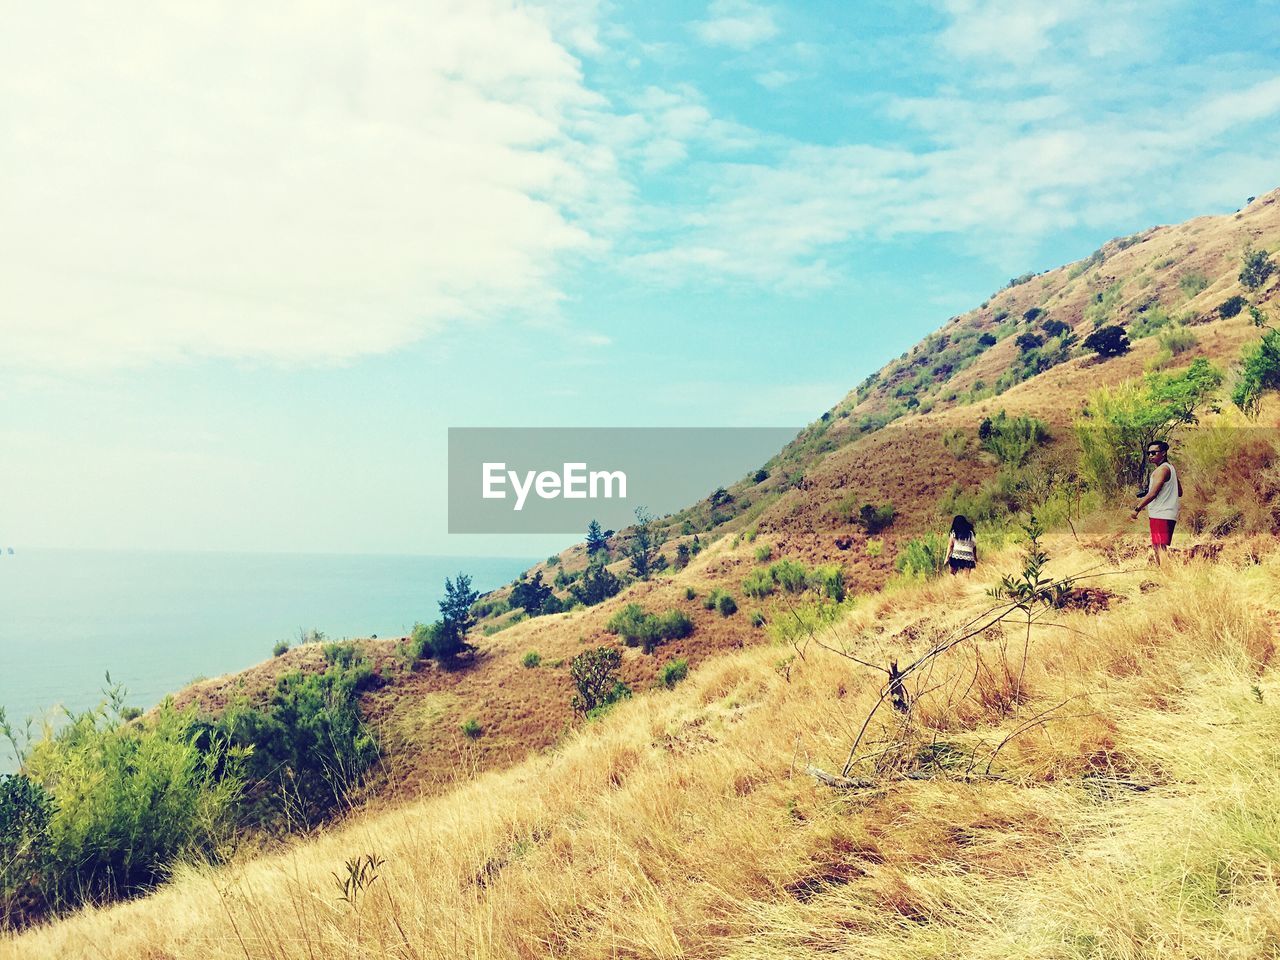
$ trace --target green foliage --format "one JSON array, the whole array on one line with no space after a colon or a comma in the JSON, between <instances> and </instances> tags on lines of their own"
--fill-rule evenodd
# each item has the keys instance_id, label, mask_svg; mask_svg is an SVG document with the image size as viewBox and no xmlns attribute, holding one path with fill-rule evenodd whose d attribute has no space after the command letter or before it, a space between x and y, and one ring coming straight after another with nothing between
<instances>
[{"instance_id":1,"label":"green foliage","mask_svg":"<svg viewBox=\"0 0 1280 960\"><path fill-rule=\"evenodd\" d=\"M284 640L279 640L273 646L272 651L273 657L279 657L286 653L290 650L290 645L288 641Z\"/></svg>"},{"instance_id":2,"label":"green foliage","mask_svg":"<svg viewBox=\"0 0 1280 960\"><path fill-rule=\"evenodd\" d=\"M757 484L761 483L768 479L769 475L770 475L768 470L764 468L761 468L756 470L752 476L752 481Z\"/></svg>"},{"instance_id":3,"label":"green foliage","mask_svg":"<svg viewBox=\"0 0 1280 960\"><path fill-rule=\"evenodd\" d=\"M773 581L788 593L800 593L805 589L807 582L807 571L803 564L789 559L783 559L771 565L767 570Z\"/></svg>"},{"instance_id":4,"label":"green foliage","mask_svg":"<svg viewBox=\"0 0 1280 960\"><path fill-rule=\"evenodd\" d=\"M1069 332L1071 328L1067 323L1056 319L1048 319L1043 322L1042 329L1047 337L1057 337Z\"/></svg>"},{"instance_id":5,"label":"green foliage","mask_svg":"<svg viewBox=\"0 0 1280 960\"><path fill-rule=\"evenodd\" d=\"M1128 335L1131 340L1142 339L1154 335L1171 324L1177 322L1164 309L1158 306L1154 306L1139 315L1137 320L1131 324L1128 330Z\"/></svg>"},{"instance_id":6,"label":"green foliage","mask_svg":"<svg viewBox=\"0 0 1280 960\"><path fill-rule=\"evenodd\" d=\"M246 754L246 771L255 789L263 820L282 815L311 824L322 821L343 804L362 782L366 771L379 755L378 741L359 711L359 695L378 680L367 661L360 656L347 663L335 661L319 674L292 671L281 676L265 709L240 702L229 707L215 725L218 733Z\"/></svg>"},{"instance_id":7,"label":"green foliage","mask_svg":"<svg viewBox=\"0 0 1280 960\"><path fill-rule=\"evenodd\" d=\"M978 345L983 348L987 348L996 344L998 341L996 336L989 332L983 332L978 336L977 341Z\"/></svg>"},{"instance_id":8,"label":"green foliage","mask_svg":"<svg viewBox=\"0 0 1280 960\"><path fill-rule=\"evenodd\" d=\"M577 691L571 702L574 711L592 717L596 716L612 705L630 696L630 689L616 677L621 664L621 652L614 647L600 647L577 654L570 663L570 673Z\"/></svg>"},{"instance_id":9,"label":"green foliage","mask_svg":"<svg viewBox=\"0 0 1280 960\"><path fill-rule=\"evenodd\" d=\"M762 599L773 592L775 583L769 571L764 569L756 569L743 582L742 587L744 594L755 599Z\"/></svg>"},{"instance_id":10,"label":"green foliage","mask_svg":"<svg viewBox=\"0 0 1280 960\"><path fill-rule=\"evenodd\" d=\"M884 540L880 538L868 538L865 545L865 551L867 556L872 558L879 557L883 554L884 544Z\"/></svg>"},{"instance_id":11,"label":"green foliage","mask_svg":"<svg viewBox=\"0 0 1280 960\"><path fill-rule=\"evenodd\" d=\"M766 623L766 619L762 611L757 610L752 612L749 619L750 625L754 628L760 628L764 627Z\"/></svg>"},{"instance_id":12,"label":"green foliage","mask_svg":"<svg viewBox=\"0 0 1280 960\"><path fill-rule=\"evenodd\" d=\"M774 640L781 643L791 643L817 633L835 623L847 608L845 605L833 603L827 600L821 600L799 604L776 616L769 627L769 633Z\"/></svg>"},{"instance_id":13,"label":"green foliage","mask_svg":"<svg viewBox=\"0 0 1280 960\"><path fill-rule=\"evenodd\" d=\"M483 729L478 720L474 717L468 717L460 726L460 731L465 738L473 740L478 738L483 734Z\"/></svg>"},{"instance_id":14,"label":"green foliage","mask_svg":"<svg viewBox=\"0 0 1280 960\"><path fill-rule=\"evenodd\" d=\"M1193 298L1209 286L1209 278L1201 272L1193 271L1182 276L1179 281L1179 288L1188 299Z\"/></svg>"},{"instance_id":15,"label":"green foliage","mask_svg":"<svg viewBox=\"0 0 1280 960\"><path fill-rule=\"evenodd\" d=\"M687 658L679 658L665 664L658 673L658 684L668 689L672 689L687 677L689 668Z\"/></svg>"},{"instance_id":16,"label":"green foliage","mask_svg":"<svg viewBox=\"0 0 1280 960\"><path fill-rule=\"evenodd\" d=\"M655 518L644 506L636 508L635 514L637 521L631 541L626 550L626 554L630 558L632 571L639 579L646 580L657 569L656 562L660 548L665 539L665 534L655 528L654 523Z\"/></svg>"},{"instance_id":17,"label":"green foliage","mask_svg":"<svg viewBox=\"0 0 1280 960\"><path fill-rule=\"evenodd\" d=\"M352 640L343 642L327 643L323 646L322 651L325 662L329 664L337 664L344 668L350 668L361 658L356 645Z\"/></svg>"},{"instance_id":18,"label":"green foliage","mask_svg":"<svg viewBox=\"0 0 1280 960\"><path fill-rule=\"evenodd\" d=\"M1122 285L1119 281L1111 285L1105 290L1095 294L1092 302L1086 307L1083 315L1085 320L1089 321L1095 329L1103 326L1110 317L1112 312L1117 305L1122 293Z\"/></svg>"},{"instance_id":19,"label":"green foliage","mask_svg":"<svg viewBox=\"0 0 1280 960\"><path fill-rule=\"evenodd\" d=\"M1002 409L994 418L984 418L978 429L979 442L982 449L995 455L1002 463L1021 466L1035 449L1048 441L1050 436L1046 425L1038 419L1022 416L1011 418Z\"/></svg>"},{"instance_id":20,"label":"green foliage","mask_svg":"<svg viewBox=\"0 0 1280 960\"><path fill-rule=\"evenodd\" d=\"M477 601L472 607L471 611L477 618L484 619L500 616L512 610L512 605L507 599L499 598L485 598Z\"/></svg>"},{"instance_id":21,"label":"green foliage","mask_svg":"<svg viewBox=\"0 0 1280 960\"><path fill-rule=\"evenodd\" d=\"M589 607L600 603L621 591L622 584L618 577L611 573L604 564L604 554L598 553L583 573L580 581L570 586L570 593L574 600Z\"/></svg>"},{"instance_id":22,"label":"green foliage","mask_svg":"<svg viewBox=\"0 0 1280 960\"><path fill-rule=\"evenodd\" d=\"M757 562L768 562L772 556L772 547L766 543L757 547L753 553Z\"/></svg>"},{"instance_id":23,"label":"green foliage","mask_svg":"<svg viewBox=\"0 0 1280 960\"><path fill-rule=\"evenodd\" d=\"M896 509L890 502L878 506L870 504L863 504L859 509L855 522L870 536L876 535L891 526L896 518Z\"/></svg>"},{"instance_id":24,"label":"green foliage","mask_svg":"<svg viewBox=\"0 0 1280 960\"><path fill-rule=\"evenodd\" d=\"M1006 575L989 593L993 598L1010 600L1030 616L1032 609L1038 605L1059 606L1072 585L1070 580L1056 581L1045 575L1045 568L1049 558L1040 541L1044 529L1032 515L1024 527L1027 537L1023 569L1018 575Z\"/></svg>"},{"instance_id":25,"label":"green foliage","mask_svg":"<svg viewBox=\"0 0 1280 960\"><path fill-rule=\"evenodd\" d=\"M696 590L692 587L686 587L684 596L686 600L691 601L695 599L697 595Z\"/></svg>"},{"instance_id":26,"label":"green foliage","mask_svg":"<svg viewBox=\"0 0 1280 960\"><path fill-rule=\"evenodd\" d=\"M682 570L687 566L691 559L692 555L689 545L685 543L681 543L677 545L674 563L674 567L677 571Z\"/></svg>"},{"instance_id":27,"label":"green foliage","mask_svg":"<svg viewBox=\"0 0 1280 960\"><path fill-rule=\"evenodd\" d=\"M1259 343L1245 349L1242 358L1242 368L1231 394L1232 403L1250 416L1256 417L1264 391L1280 389L1280 330L1269 329Z\"/></svg>"},{"instance_id":28,"label":"green foliage","mask_svg":"<svg viewBox=\"0 0 1280 960\"><path fill-rule=\"evenodd\" d=\"M44 904L40 883L50 864L50 840L49 828L55 809L53 797L37 782L22 774L0 774L0 930L15 926L38 915Z\"/></svg>"},{"instance_id":29,"label":"green foliage","mask_svg":"<svg viewBox=\"0 0 1280 960\"><path fill-rule=\"evenodd\" d=\"M657 645L668 640L681 639L691 634L694 628L691 620L683 612L673 609L660 616L648 613L637 603L630 603L615 613L606 623L606 630L622 637L627 646L641 646L645 653L650 653Z\"/></svg>"},{"instance_id":30,"label":"green foliage","mask_svg":"<svg viewBox=\"0 0 1280 960\"><path fill-rule=\"evenodd\" d=\"M1018 335L1015 339L1016 344L1023 353L1036 349L1042 346L1044 342L1043 337L1033 332L1025 332Z\"/></svg>"},{"instance_id":31,"label":"green foliage","mask_svg":"<svg viewBox=\"0 0 1280 960\"><path fill-rule=\"evenodd\" d=\"M32 746L23 761L23 778L6 778L0 806L0 848L5 854L0 870L6 898L12 885L17 902L0 903L0 912L29 909L37 901L55 909L72 907L87 900L110 899L140 891L160 881L177 859L216 857L233 825L233 810L243 791L242 755L198 720L194 707L179 712L166 700L145 724L122 721L123 688L108 688L108 702L81 713L67 713L65 722ZM38 863L39 873L33 877L26 871Z\"/></svg>"},{"instance_id":32,"label":"green foliage","mask_svg":"<svg viewBox=\"0 0 1280 960\"><path fill-rule=\"evenodd\" d=\"M726 592L718 592L716 598L716 609L723 617L727 617L736 613L738 608L735 600L731 595Z\"/></svg>"},{"instance_id":33,"label":"green foliage","mask_svg":"<svg viewBox=\"0 0 1280 960\"><path fill-rule=\"evenodd\" d=\"M510 594L511 606L523 608L531 617L560 612L562 608L551 587L543 583L541 570L531 579L524 577L517 581Z\"/></svg>"},{"instance_id":34,"label":"green foliage","mask_svg":"<svg viewBox=\"0 0 1280 960\"><path fill-rule=\"evenodd\" d=\"M1242 269L1239 275L1239 280L1244 287L1251 292L1256 291L1265 284L1275 270L1275 265L1267 251L1248 247L1244 252L1242 258Z\"/></svg>"},{"instance_id":35,"label":"green foliage","mask_svg":"<svg viewBox=\"0 0 1280 960\"><path fill-rule=\"evenodd\" d=\"M430 644L431 655L439 660L448 661L470 647L465 638L467 633L476 623L470 610L480 594L471 588L471 578L460 572L454 580L445 579L445 596L438 604L441 616Z\"/></svg>"},{"instance_id":36,"label":"green foliage","mask_svg":"<svg viewBox=\"0 0 1280 960\"><path fill-rule=\"evenodd\" d=\"M942 569L946 553L946 540L934 532L924 536L910 540L900 549L895 560L895 568L905 576L918 579L927 579L937 575Z\"/></svg>"},{"instance_id":37,"label":"green foliage","mask_svg":"<svg viewBox=\"0 0 1280 960\"><path fill-rule=\"evenodd\" d=\"M839 564L826 564L814 568L808 577L811 588L820 592L828 598L838 603L845 599L845 585L843 572Z\"/></svg>"},{"instance_id":38,"label":"green foliage","mask_svg":"<svg viewBox=\"0 0 1280 960\"><path fill-rule=\"evenodd\" d=\"M1162 349L1169 352L1172 356L1178 356L1197 346L1199 341L1193 332L1183 327L1176 327L1167 330L1159 335L1158 341Z\"/></svg>"},{"instance_id":39,"label":"green foliage","mask_svg":"<svg viewBox=\"0 0 1280 960\"><path fill-rule=\"evenodd\" d=\"M1096 330L1085 339L1083 343L1084 347L1095 352L1099 358L1106 359L1122 355L1128 352L1130 348L1130 343L1127 335L1122 327L1115 325L1106 325Z\"/></svg>"},{"instance_id":40,"label":"green foliage","mask_svg":"<svg viewBox=\"0 0 1280 960\"><path fill-rule=\"evenodd\" d=\"M593 556L599 552L608 553L608 546L607 535L603 532L599 523L594 519L589 522L586 537L586 551L589 557Z\"/></svg>"},{"instance_id":41,"label":"green foliage","mask_svg":"<svg viewBox=\"0 0 1280 960\"><path fill-rule=\"evenodd\" d=\"M1153 440L1167 440L1177 427L1198 422L1198 413L1207 407L1212 408L1212 396L1222 382L1222 373L1200 357L1181 374L1150 374L1141 383L1132 381L1113 388L1105 387L1091 393L1076 427L1081 448L1080 471L1094 489L1109 497L1127 489L1136 489L1143 478L1147 447Z\"/></svg>"},{"instance_id":42,"label":"green foliage","mask_svg":"<svg viewBox=\"0 0 1280 960\"><path fill-rule=\"evenodd\" d=\"M542 659L540 654L536 651L527 651L522 658L522 665L527 669L533 669L540 666Z\"/></svg>"},{"instance_id":43,"label":"green foliage","mask_svg":"<svg viewBox=\"0 0 1280 960\"><path fill-rule=\"evenodd\" d=\"M1223 318L1231 318L1236 316L1244 309L1248 302L1243 296L1238 295L1234 295L1221 303L1218 308L1219 315Z\"/></svg>"}]
</instances>

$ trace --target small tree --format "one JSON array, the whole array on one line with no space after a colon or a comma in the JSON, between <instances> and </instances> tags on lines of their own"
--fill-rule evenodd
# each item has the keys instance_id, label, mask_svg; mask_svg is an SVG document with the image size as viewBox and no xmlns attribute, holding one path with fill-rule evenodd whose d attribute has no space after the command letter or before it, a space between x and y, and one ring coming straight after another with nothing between
<instances>
[{"instance_id":1,"label":"small tree","mask_svg":"<svg viewBox=\"0 0 1280 960\"><path fill-rule=\"evenodd\" d=\"M1127 335L1122 327L1115 325L1106 325L1093 332L1083 342L1084 347L1095 352L1100 358L1105 359L1122 355L1128 352L1130 348L1130 343Z\"/></svg>"},{"instance_id":2,"label":"small tree","mask_svg":"<svg viewBox=\"0 0 1280 960\"><path fill-rule=\"evenodd\" d=\"M592 556L598 552L603 551L607 552L608 546L607 538L597 520L592 519L588 525L586 539L586 549L588 556Z\"/></svg>"},{"instance_id":3,"label":"small tree","mask_svg":"<svg viewBox=\"0 0 1280 960\"><path fill-rule=\"evenodd\" d=\"M532 579L523 578L516 583L511 592L510 601L512 606L523 608L531 616L536 616L544 612L550 612L544 610L548 600L552 598L553 592L551 588L543 583L542 574L539 570Z\"/></svg>"},{"instance_id":4,"label":"small tree","mask_svg":"<svg viewBox=\"0 0 1280 960\"><path fill-rule=\"evenodd\" d=\"M677 571L684 569L688 564L691 558L691 554L689 546L683 542L677 545L674 567Z\"/></svg>"},{"instance_id":5,"label":"small tree","mask_svg":"<svg viewBox=\"0 0 1280 960\"><path fill-rule=\"evenodd\" d=\"M630 689L616 677L621 663L621 652L614 647L600 647L580 653L572 659L570 673L577 691L571 702L574 711L583 714L589 714L630 696Z\"/></svg>"},{"instance_id":6,"label":"small tree","mask_svg":"<svg viewBox=\"0 0 1280 960\"><path fill-rule=\"evenodd\" d=\"M583 573L580 581L570 586L570 592L574 599L588 606L596 605L617 594L622 589L621 581L608 570L601 555L597 553L596 557Z\"/></svg>"},{"instance_id":7,"label":"small tree","mask_svg":"<svg viewBox=\"0 0 1280 960\"><path fill-rule=\"evenodd\" d=\"M480 594L471 588L471 577L460 572L454 580L445 579L445 596L439 603L441 619L431 643L431 651L434 657L443 660L454 657L470 647L465 638L468 631L475 625L476 621L471 612L471 608Z\"/></svg>"},{"instance_id":8,"label":"small tree","mask_svg":"<svg viewBox=\"0 0 1280 960\"><path fill-rule=\"evenodd\" d=\"M1037 348L1043 345L1044 341L1041 336L1032 332L1025 332L1016 337L1015 342L1021 351L1026 352Z\"/></svg>"},{"instance_id":9,"label":"small tree","mask_svg":"<svg viewBox=\"0 0 1280 960\"><path fill-rule=\"evenodd\" d=\"M1247 247L1242 256L1242 269L1239 275L1240 282L1246 289L1252 292L1256 291L1265 284L1275 270L1275 266L1267 251Z\"/></svg>"},{"instance_id":10,"label":"small tree","mask_svg":"<svg viewBox=\"0 0 1280 960\"><path fill-rule=\"evenodd\" d=\"M626 551L631 563L633 573L642 580L647 580L652 572L656 569L655 562L661 546L665 541L665 535L653 527L654 516L642 505L635 510L637 523L631 542Z\"/></svg>"},{"instance_id":11,"label":"small tree","mask_svg":"<svg viewBox=\"0 0 1280 960\"><path fill-rule=\"evenodd\" d=\"M1280 389L1280 330L1272 329L1265 334L1260 342L1245 350L1242 357L1242 368L1231 395L1232 403L1252 418L1257 415L1263 392Z\"/></svg>"}]
</instances>

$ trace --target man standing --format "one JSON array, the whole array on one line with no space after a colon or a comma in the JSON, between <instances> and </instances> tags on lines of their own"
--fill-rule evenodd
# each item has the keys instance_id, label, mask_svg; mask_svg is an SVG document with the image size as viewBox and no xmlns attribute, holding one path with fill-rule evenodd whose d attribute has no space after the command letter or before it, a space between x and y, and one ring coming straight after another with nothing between
<instances>
[{"instance_id":1,"label":"man standing","mask_svg":"<svg viewBox=\"0 0 1280 960\"><path fill-rule=\"evenodd\" d=\"M1161 565L1171 540L1179 513L1182 488L1175 469L1167 457L1169 444L1161 439L1148 444L1147 456L1152 466L1148 491L1145 497L1136 504L1129 519L1136 521L1141 510L1147 507L1152 545L1157 566Z\"/></svg>"}]
</instances>

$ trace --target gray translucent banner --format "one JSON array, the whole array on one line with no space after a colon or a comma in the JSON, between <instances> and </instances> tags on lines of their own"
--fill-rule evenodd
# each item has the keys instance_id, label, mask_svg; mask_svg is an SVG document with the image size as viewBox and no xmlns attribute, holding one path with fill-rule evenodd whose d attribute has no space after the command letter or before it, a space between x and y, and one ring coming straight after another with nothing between
<instances>
[{"instance_id":1,"label":"gray translucent banner","mask_svg":"<svg viewBox=\"0 0 1280 960\"><path fill-rule=\"evenodd\" d=\"M642 505L658 517L679 510L755 472L797 435L798 428L450 428L448 437L449 533L582 533L593 518L606 528L620 529L634 522L636 508Z\"/></svg>"}]
</instances>

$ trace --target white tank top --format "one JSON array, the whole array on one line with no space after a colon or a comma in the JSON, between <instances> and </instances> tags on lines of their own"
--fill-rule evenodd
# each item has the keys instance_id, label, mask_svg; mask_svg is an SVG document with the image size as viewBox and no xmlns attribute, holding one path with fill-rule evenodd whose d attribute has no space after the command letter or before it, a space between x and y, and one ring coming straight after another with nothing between
<instances>
[{"instance_id":1,"label":"white tank top","mask_svg":"<svg viewBox=\"0 0 1280 960\"><path fill-rule=\"evenodd\" d=\"M1166 460L1162 466L1169 466L1170 475L1156 496L1147 506L1148 515L1153 518L1171 520L1177 520L1179 514L1180 502L1178 491L1178 479L1176 471L1172 463ZM1155 482L1154 470L1149 483L1148 492L1149 494Z\"/></svg>"}]
</instances>

